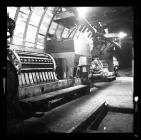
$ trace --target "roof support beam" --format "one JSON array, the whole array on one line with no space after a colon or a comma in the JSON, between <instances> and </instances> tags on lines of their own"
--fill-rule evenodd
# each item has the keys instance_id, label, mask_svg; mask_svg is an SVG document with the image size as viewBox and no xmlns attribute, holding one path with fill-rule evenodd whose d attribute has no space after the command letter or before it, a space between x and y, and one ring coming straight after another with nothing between
<instances>
[{"instance_id":1,"label":"roof support beam","mask_svg":"<svg viewBox=\"0 0 141 140\"><path fill-rule=\"evenodd\" d=\"M16 23L20 9L20 7L17 7L17 8L14 19L15 23ZM14 43L13 42L13 35L10 39L10 44Z\"/></svg>"},{"instance_id":2,"label":"roof support beam","mask_svg":"<svg viewBox=\"0 0 141 140\"><path fill-rule=\"evenodd\" d=\"M64 11L66 12L57 13L54 19L54 20L58 20L63 19L70 17L74 17L75 15L72 13L68 11Z\"/></svg>"},{"instance_id":3,"label":"roof support beam","mask_svg":"<svg viewBox=\"0 0 141 140\"><path fill-rule=\"evenodd\" d=\"M64 25L61 33L60 36L62 39L62 35L64 31L65 28Z\"/></svg>"},{"instance_id":4,"label":"roof support beam","mask_svg":"<svg viewBox=\"0 0 141 140\"><path fill-rule=\"evenodd\" d=\"M97 32L95 32L95 28L93 27L92 26L85 17L84 19L83 17L83 20L85 24L92 32L94 34L97 36L104 38L105 40L117 46L118 47L122 47L120 45L112 41L108 38L105 37L104 34ZM78 16L78 14L75 8L72 8L72 12L76 15L77 18Z\"/></svg>"},{"instance_id":5,"label":"roof support beam","mask_svg":"<svg viewBox=\"0 0 141 140\"><path fill-rule=\"evenodd\" d=\"M43 19L48 8L46 8L48 7L44 8L44 11L42 15L39 23L38 26L36 34L34 47L36 48L37 44L37 41L39 32Z\"/></svg>"},{"instance_id":6,"label":"roof support beam","mask_svg":"<svg viewBox=\"0 0 141 140\"><path fill-rule=\"evenodd\" d=\"M23 41L23 46L25 46L26 38L28 26L33 12L33 10L31 10L28 16L28 17L25 28L24 32Z\"/></svg>"},{"instance_id":7,"label":"roof support beam","mask_svg":"<svg viewBox=\"0 0 141 140\"><path fill-rule=\"evenodd\" d=\"M44 44L44 53L46 50L45 46L46 48L47 46L47 38L49 30L55 16L56 15L59 8L60 7L56 7L55 9L54 7L54 13L52 17L48 27L47 30L45 37Z\"/></svg>"}]
</instances>

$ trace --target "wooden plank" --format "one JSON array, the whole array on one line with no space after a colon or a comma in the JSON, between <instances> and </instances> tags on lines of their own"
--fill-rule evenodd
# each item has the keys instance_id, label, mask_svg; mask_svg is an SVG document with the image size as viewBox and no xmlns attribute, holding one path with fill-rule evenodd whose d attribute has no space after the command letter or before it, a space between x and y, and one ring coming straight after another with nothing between
<instances>
[{"instance_id":1,"label":"wooden plank","mask_svg":"<svg viewBox=\"0 0 141 140\"><path fill-rule=\"evenodd\" d=\"M37 73L39 74L40 82L42 82L41 76L42 77L40 73L40 71Z\"/></svg>"},{"instance_id":2,"label":"wooden plank","mask_svg":"<svg viewBox=\"0 0 141 140\"><path fill-rule=\"evenodd\" d=\"M48 82L49 80L48 73L46 71L45 73L47 80Z\"/></svg>"},{"instance_id":3,"label":"wooden plank","mask_svg":"<svg viewBox=\"0 0 141 140\"><path fill-rule=\"evenodd\" d=\"M49 79L50 82L51 80L50 74L51 73L47 72Z\"/></svg>"},{"instance_id":4,"label":"wooden plank","mask_svg":"<svg viewBox=\"0 0 141 140\"><path fill-rule=\"evenodd\" d=\"M51 71L50 73L52 81L54 81L53 76Z\"/></svg>"},{"instance_id":5,"label":"wooden plank","mask_svg":"<svg viewBox=\"0 0 141 140\"><path fill-rule=\"evenodd\" d=\"M32 64L41 65L54 64L52 63L41 63L29 62L22 62L22 64L30 64L28 65Z\"/></svg>"},{"instance_id":6,"label":"wooden plank","mask_svg":"<svg viewBox=\"0 0 141 140\"><path fill-rule=\"evenodd\" d=\"M25 71L38 70L53 70L53 68L22 68L21 71Z\"/></svg>"},{"instance_id":7,"label":"wooden plank","mask_svg":"<svg viewBox=\"0 0 141 140\"><path fill-rule=\"evenodd\" d=\"M55 78L53 72L52 73L53 81L55 81Z\"/></svg>"},{"instance_id":8,"label":"wooden plank","mask_svg":"<svg viewBox=\"0 0 141 140\"><path fill-rule=\"evenodd\" d=\"M22 86L22 79L21 74L18 75L19 85Z\"/></svg>"},{"instance_id":9,"label":"wooden plank","mask_svg":"<svg viewBox=\"0 0 141 140\"><path fill-rule=\"evenodd\" d=\"M96 131L88 131L92 129L90 129L91 124L94 124L95 122L95 126L100 120L102 120L104 116L102 115L108 111L108 107L106 101L105 102L103 98L100 102L97 98L93 98L92 100L86 99L85 101L83 97L82 101L81 98L79 101L71 103L71 102L61 108L59 108L52 112L44 119L42 118L43 121L42 122L51 132L58 133L93 133L93 134L98 132ZM50 119L50 123L49 121L47 122L46 120L52 116L56 116L56 119ZM85 102L84 104L82 103ZM88 129L85 129L86 128ZM45 131L44 132L45 134Z\"/></svg>"},{"instance_id":10,"label":"wooden plank","mask_svg":"<svg viewBox=\"0 0 141 140\"><path fill-rule=\"evenodd\" d=\"M50 73L52 80L53 81L54 81L53 74L51 71Z\"/></svg>"},{"instance_id":11,"label":"wooden plank","mask_svg":"<svg viewBox=\"0 0 141 140\"><path fill-rule=\"evenodd\" d=\"M32 76L35 84L36 83L37 83L36 75L35 72L32 72Z\"/></svg>"},{"instance_id":12,"label":"wooden plank","mask_svg":"<svg viewBox=\"0 0 141 140\"><path fill-rule=\"evenodd\" d=\"M31 72L29 72L29 79L31 84L33 84L34 83L33 78Z\"/></svg>"},{"instance_id":13,"label":"wooden plank","mask_svg":"<svg viewBox=\"0 0 141 140\"><path fill-rule=\"evenodd\" d=\"M24 86L26 83L24 73L21 73L22 83Z\"/></svg>"},{"instance_id":14,"label":"wooden plank","mask_svg":"<svg viewBox=\"0 0 141 140\"><path fill-rule=\"evenodd\" d=\"M44 72L44 74L46 81L48 80L46 74L46 72Z\"/></svg>"},{"instance_id":15,"label":"wooden plank","mask_svg":"<svg viewBox=\"0 0 141 140\"><path fill-rule=\"evenodd\" d=\"M43 82L43 79L42 74L43 73L39 72L39 77L40 75L41 82Z\"/></svg>"},{"instance_id":16,"label":"wooden plank","mask_svg":"<svg viewBox=\"0 0 141 140\"><path fill-rule=\"evenodd\" d=\"M44 75L47 83L48 80L46 74L46 72L44 72Z\"/></svg>"},{"instance_id":17,"label":"wooden plank","mask_svg":"<svg viewBox=\"0 0 141 140\"><path fill-rule=\"evenodd\" d=\"M40 79L39 74L40 73L36 72L36 75L38 83L40 82Z\"/></svg>"},{"instance_id":18,"label":"wooden plank","mask_svg":"<svg viewBox=\"0 0 141 140\"><path fill-rule=\"evenodd\" d=\"M24 73L25 78L27 86L28 85L30 84L28 73Z\"/></svg>"},{"instance_id":19,"label":"wooden plank","mask_svg":"<svg viewBox=\"0 0 141 140\"><path fill-rule=\"evenodd\" d=\"M22 101L31 102L35 102L45 100L50 100L56 98L54 99L59 98L63 96L67 95L73 91L74 91L86 88L89 86L85 85L79 85L77 86L71 87L55 91L44 94L37 96L24 99L20 100Z\"/></svg>"},{"instance_id":20,"label":"wooden plank","mask_svg":"<svg viewBox=\"0 0 141 140\"><path fill-rule=\"evenodd\" d=\"M50 72L52 82L54 80L52 76L52 72Z\"/></svg>"},{"instance_id":21,"label":"wooden plank","mask_svg":"<svg viewBox=\"0 0 141 140\"><path fill-rule=\"evenodd\" d=\"M54 81L56 81L56 77L54 76L54 72L52 72L53 77Z\"/></svg>"},{"instance_id":22,"label":"wooden plank","mask_svg":"<svg viewBox=\"0 0 141 140\"><path fill-rule=\"evenodd\" d=\"M55 78L55 80L58 80L55 72L53 72L53 74Z\"/></svg>"},{"instance_id":23,"label":"wooden plank","mask_svg":"<svg viewBox=\"0 0 141 140\"><path fill-rule=\"evenodd\" d=\"M46 78L44 73L46 72L42 72L42 74L44 82L46 81Z\"/></svg>"},{"instance_id":24,"label":"wooden plank","mask_svg":"<svg viewBox=\"0 0 141 140\"><path fill-rule=\"evenodd\" d=\"M51 61L51 58L50 60L47 56L45 57L46 56L41 56L41 54L36 55L36 57L33 53L33 57L30 51L29 54L23 54L24 52L22 54L18 54L21 55L21 58L27 59L31 58L29 59L34 59L38 60L42 59L47 60L47 59ZM25 51L25 53L26 53L26 52Z\"/></svg>"},{"instance_id":25,"label":"wooden plank","mask_svg":"<svg viewBox=\"0 0 141 140\"><path fill-rule=\"evenodd\" d=\"M45 82L44 76L42 71L41 73L42 75L43 82Z\"/></svg>"}]
</instances>

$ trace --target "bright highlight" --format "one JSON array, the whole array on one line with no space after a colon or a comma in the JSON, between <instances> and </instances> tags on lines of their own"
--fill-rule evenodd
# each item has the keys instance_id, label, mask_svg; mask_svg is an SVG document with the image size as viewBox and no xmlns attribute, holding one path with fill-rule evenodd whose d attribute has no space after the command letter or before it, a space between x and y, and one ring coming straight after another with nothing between
<instances>
[{"instance_id":1,"label":"bright highlight","mask_svg":"<svg viewBox=\"0 0 141 140\"><path fill-rule=\"evenodd\" d=\"M87 12L87 7L78 7L77 10L79 14L80 17L85 17L85 16Z\"/></svg>"},{"instance_id":2,"label":"bright highlight","mask_svg":"<svg viewBox=\"0 0 141 140\"><path fill-rule=\"evenodd\" d=\"M120 32L118 35L119 38L123 38L127 36L127 34L123 32Z\"/></svg>"}]
</instances>

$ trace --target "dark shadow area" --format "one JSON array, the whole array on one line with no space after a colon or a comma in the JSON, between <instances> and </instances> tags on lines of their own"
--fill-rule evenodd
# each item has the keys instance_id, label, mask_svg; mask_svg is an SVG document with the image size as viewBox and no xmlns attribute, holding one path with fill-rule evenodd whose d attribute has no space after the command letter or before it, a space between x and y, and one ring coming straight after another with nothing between
<instances>
[{"instance_id":1,"label":"dark shadow area","mask_svg":"<svg viewBox=\"0 0 141 140\"><path fill-rule=\"evenodd\" d=\"M114 107L109 105L108 107L110 112L115 112L124 113L133 114L134 112L134 110L130 108L124 108Z\"/></svg>"},{"instance_id":2,"label":"dark shadow area","mask_svg":"<svg viewBox=\"0 0 141 140\"><path fill-rule=\"evenodd\" d=\"M106 107L106 105L100 110L99 108L99 110L95 116L92 115L91 120L91 122L84 127L83 128L82 132L85 133L117 133L133 133L133 115L133 109L127 108L119 108L107 105Z\"/></svg>"},{"instance_id":3,"label":"dark shadow area","mask_svg":"<svg viewBox=\"0 0 141 140\"><path fill-rule=\"evenodd\" d=\"M63 105L72 101L85 95L87 94L75 93L77 94L70 95L66 97L62 98L59 100L51 103L50 106L49 110L48 111L57 107ZM43 110L46 111L48 110Z\"/></svg>"}]
</instances>

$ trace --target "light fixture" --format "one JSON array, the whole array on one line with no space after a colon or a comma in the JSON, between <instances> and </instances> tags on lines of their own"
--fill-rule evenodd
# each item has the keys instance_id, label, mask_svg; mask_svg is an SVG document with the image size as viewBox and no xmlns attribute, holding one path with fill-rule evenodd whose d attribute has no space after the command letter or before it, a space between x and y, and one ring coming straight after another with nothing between
<instances>
[{"instance_id":1,"label":"light fixture","mask_svg":"<svg viewBox=\"0 0 141 140\"><path fill-rule=\"evenodd\" d=\"M121 39L127 36L127 34L123 32L119 32L118 37Z\"/></svg>"},{"instance_id":2,"label":"light fixture","mask_svg":"<svg viewBox=\"0 0 141 140\"><path fill-rule=\"evenodd\" d=\"M108 28L105 28L104 30L106 34L110 33L108 32Z\"/></svg>"},{"instance_id":3,"label":"light fixture","mask_svg":"<svg viewBox=\"0 0 141 140\"><path fill-rule=\"evenodd\" d=\"M139 98L137 97L139 96L135 96L134 99L135 102L137 102Z\"/></svg>"},{"instance_id":4,"label":"light fixture","mask_svg":"<svg viewBox=\"0 0 141 140\"><path fill-rule=\"evenodd\" d=\"M77 9L79 16L84 18L86 14L88 9L86 8L88 7L77 7Z\"/></svg>"}]
</instances>

